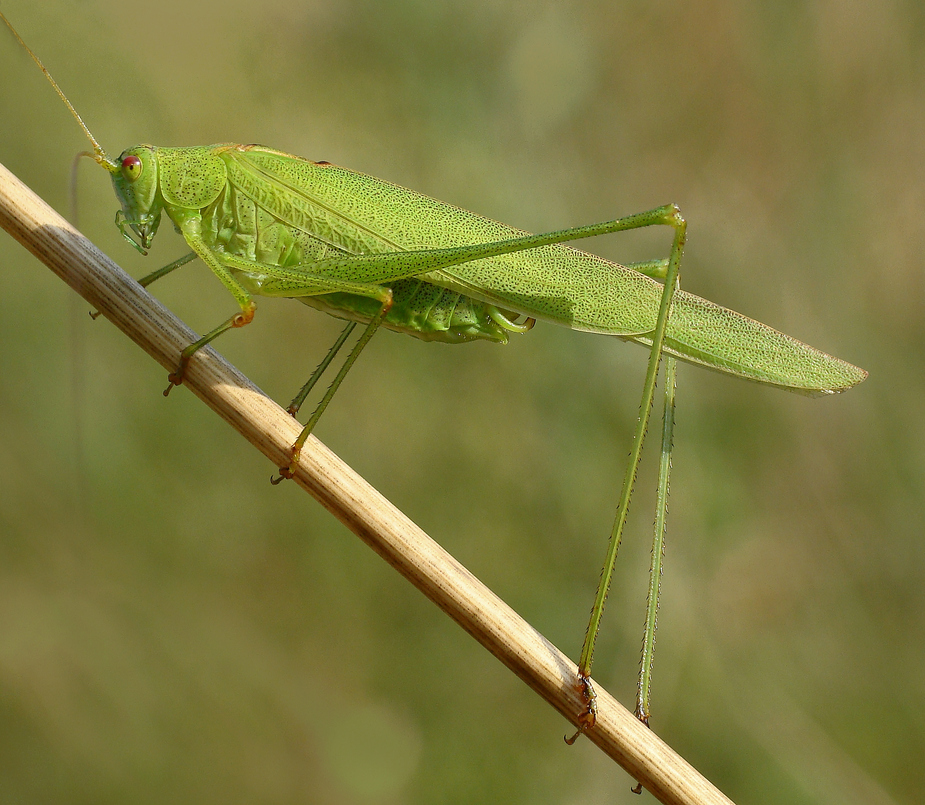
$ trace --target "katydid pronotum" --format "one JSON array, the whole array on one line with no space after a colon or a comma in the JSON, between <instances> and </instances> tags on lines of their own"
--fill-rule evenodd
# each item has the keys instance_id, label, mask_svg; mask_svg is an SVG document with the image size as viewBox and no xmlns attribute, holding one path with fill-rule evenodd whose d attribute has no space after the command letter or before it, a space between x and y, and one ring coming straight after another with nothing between
<instances>
[{"instance_id":1,"label":"katydid pronotum","mask_svg":"<svg viewBox=\"0 0 925 805\"><path fill-rule=\"evenodd\" d=\"M126 241L145 255L165 212L193 251L191 255L145 278L145 284L199 256L237 300L240 311L182 351L166 392L181 382L194 353L228 330L246 325L254 318L256 295L290 297L347 321L346 327L288 409L294 415L359 322L365 328L292 447L290 463L280 469L280 479L291 476L304 443L358 356L380 326L427 340L458 343L483 339L500 343L542 321L637 342L650 349L637 424L603 570L578 665L586 707L573 740L595 722L595 699L590 677L594 646L626 520L661 361L665 354L665 400L654 547L636 715L648 724L650 684L673 425L676 359L810 396L841 392L864 380L866 372L733 311L678 289L678 278L687 225L674 204L595 225L533 235L373 177L255 145L226 144L187 148L131 147L114 160L106 154L44 66L0 12L0 16L40 68L93 144L92 158L110 173L121 207L115 220ZM669 258L624 266L563 245L567 241L653 225L671 226L674 236Z\"/></svg>"}]
</instances>

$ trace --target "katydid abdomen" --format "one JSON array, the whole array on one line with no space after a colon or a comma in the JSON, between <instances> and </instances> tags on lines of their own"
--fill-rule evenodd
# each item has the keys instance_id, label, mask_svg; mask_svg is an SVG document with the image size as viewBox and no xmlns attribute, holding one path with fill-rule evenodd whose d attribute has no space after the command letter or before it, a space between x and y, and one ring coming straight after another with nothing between
<instances>
[{"instance_id":1,"label":"katydid abdomen","mask_svg":"<svg viewBox=\"0 0 925 805\"><path fill-rule=\"evenodd\" d=\"M491 316L491 306L457 292L420 280L397 280L392 286L393 304L383 321L382 326L423 340L455 344L478 340L487 340L498 343L507 343L509 330L499 325ZM338 318L367 323L377 314L379 306L374 299L345 293L336 293L297 298L301 302Z\"/></svg>"}]
</instances>

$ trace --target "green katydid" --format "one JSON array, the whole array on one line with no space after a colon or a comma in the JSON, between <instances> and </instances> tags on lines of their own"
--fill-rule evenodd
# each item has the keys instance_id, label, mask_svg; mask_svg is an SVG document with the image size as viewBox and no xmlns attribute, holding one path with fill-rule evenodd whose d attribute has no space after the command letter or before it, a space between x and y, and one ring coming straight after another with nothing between
<instances>
[{"instance_id":1,"label":"green katydid","mask_svg":"<svg viewBox=\"0 0 925 805\"><path fill-rule=\"evenodd\" d=\"M638 420L602 574L578 666L587 705L575 737L594 723L594 697L590 674L594 646L625 523L663 352L667 356L663 452L659 473L656 532L637 715L647 722L649 687L673 425L675 359L811 396L844 391L865 379L866 372L733 311L687 293L676 287L687 225L674 205L593 225L533 235L384 181L323 162L311 161L261 146L226 144L187 148L131 147L115 161L106 154L44 66L0 12L1 17L52 84L93 145L92 158L109 172L121 206L115 221L133 247L145 254L165 213L192 249L235 297L240 310L183 351L166 392L181 382L194 353L226 331L253 320L256 295L290 297L347 321L345 329L289 408L294 415L358 323L366 326L294 445L280 477L291 477L300 449L358 356L380 326L427 340L458 343L482 339L502 343L541 320L636 342L650 349ZM624 266L561 244L567 241L653 225L672 226L674 237L669 258ZM185 258L145 278L150 282L189 260Z\"/></svg>"}]
</instances>

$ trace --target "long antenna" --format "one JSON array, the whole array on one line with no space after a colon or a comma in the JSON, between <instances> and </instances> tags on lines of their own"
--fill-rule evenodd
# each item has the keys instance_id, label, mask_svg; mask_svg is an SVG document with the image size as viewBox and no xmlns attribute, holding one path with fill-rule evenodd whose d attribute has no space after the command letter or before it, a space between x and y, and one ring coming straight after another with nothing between
<instances>
[{"instance_id":1,"label":"long antenna","mask_svg":"<svg viewBox=\"0 0 925 805\"><path fill-rule=\"evenodd\" d=\"M93 157L96 162L112 173L119 173L120 167L108 157L103 149L94 137L74 107L39 58L25 42L4 14L0 11L0 17L10 30L19 43L23 47L40 69L83 130L93 146L94 153Z\"/></svg>"}]
</instances>

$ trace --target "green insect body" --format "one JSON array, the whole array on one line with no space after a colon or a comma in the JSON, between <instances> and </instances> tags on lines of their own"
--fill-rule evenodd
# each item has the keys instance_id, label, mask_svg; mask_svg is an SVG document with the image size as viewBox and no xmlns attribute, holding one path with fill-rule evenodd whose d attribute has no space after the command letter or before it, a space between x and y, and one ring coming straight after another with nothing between
<instances>
[{"instance_id":1,"label":"green insect body","mask_svg":"<svg viewBox=\"0 0 925 805\"><path fill-rule=\"evenodd\" d=\"M122 153L112 179L126 220L146 248L156 231L161 212L166 212L197 254L213 267L220 265L237 289L220 273L244 309L253 295L290 296L338 317L369 323L381 306L374 297L328 288L328 280L389 285L394 300L382 325L427 340L455 343L478 339L507 342L507 332L525 329L509 320L512 313L649 344L663 288L662 284L632 269L558 243L427 270L425 263L409 276L399 271L397 279L378 265L364 275L352 263L349 277L330 262L339 256L445 249L513 240L528 233L373 177L260 146L221 145L189 148L134 147ZM665 338L665 351L684 360L752 380L809 394L841 391L863 380L866 372L733 311L679 290L675 294Z\"/></svg>"},{"instance_id":2,"label":"green insect body","mask_svg":"<svg viewBox=\"0 0 925 805\"><path fill-rule=\"evenodd\" d=\"M248 159L256 146L220 146L201 148L154 148L142 146L127 150L118 161L131 167L111 176L125 217L146 248L157 231L161 211L165 211L180 232L198 212L203 242L221 260L224 255L237 256L261 265L287 268L314 264L336 255L390 251L383 238L377 238L357 227L356 234L345 235L343 217L324 226L325 209L312 203L305 188L301 204L283 203L271 193L272 180L262 175ZM506 344L509 331L520 331L495 306L419 279L405 279L392 283L393 303L382 326L427 340L460 343L480 338ZM316 295L297 296L300 301L338 317L369 323L381 307L374 298L339 292ZM280 295L266 271L231 268L232 277L251 295ZM302 169L303 187L307 168L323 170L326 166L281 154ZM313 289L303 287L300 291L305 295ZM298 289L290 286L286 292L296 293Z\"/></svg>"}]
</instances>

